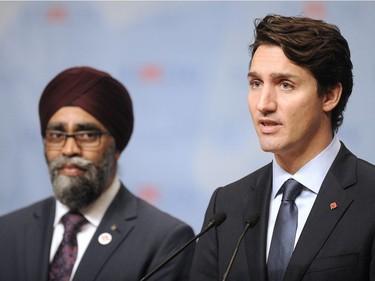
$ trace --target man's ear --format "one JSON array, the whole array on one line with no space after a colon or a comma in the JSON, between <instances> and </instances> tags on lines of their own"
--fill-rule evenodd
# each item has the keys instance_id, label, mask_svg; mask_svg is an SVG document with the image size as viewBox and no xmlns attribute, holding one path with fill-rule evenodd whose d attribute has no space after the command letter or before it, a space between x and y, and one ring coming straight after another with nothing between
<instances>
[{"instance_id":1,"label":"man's ear","mask_svg":"<svg viewBox=\"0 0 375 281\"><path fill-rule=\"evenodd\" d=\"M121 153L122 152L116 149L115 154L115 159L118 161L120 157Z\"/></svg>"},{"instance_id":2,"label":"man's ear","mask_svg":"<svg viewBox=\"0 0 375 281\"><path fill-rule=\"evenodd\" d=\"M324 112L331 112L336 106L339 102L341 97L342 91L342 85L341 83L337 83L337 84L327 91L324 96L322 102L322 107Z\"/></svg>"}]
</instances>

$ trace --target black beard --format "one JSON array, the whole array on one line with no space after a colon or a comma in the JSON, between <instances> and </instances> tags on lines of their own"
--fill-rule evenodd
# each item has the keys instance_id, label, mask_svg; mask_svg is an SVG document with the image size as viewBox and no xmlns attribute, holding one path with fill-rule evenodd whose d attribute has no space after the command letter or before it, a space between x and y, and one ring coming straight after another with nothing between
<instances>
[{"instance_id":1,"label":"black beard","mask_svg":"<svg viewBox=\"0 0 375 281\"><path fill-rule=\"evenodd\" d=\"M56 199L73 211L77 211L93 203L103 192L106 188L114 172L115 167L114 148L110 148L104 153L102 162L98 165L93 164L91 161L80 157L71 157L61 156L54 160L48 163L49 171ZM72 164L82 169L84 172L84 176L66 176L58 174L58 169L67 164Z\"/></svg>"}]
</instances>

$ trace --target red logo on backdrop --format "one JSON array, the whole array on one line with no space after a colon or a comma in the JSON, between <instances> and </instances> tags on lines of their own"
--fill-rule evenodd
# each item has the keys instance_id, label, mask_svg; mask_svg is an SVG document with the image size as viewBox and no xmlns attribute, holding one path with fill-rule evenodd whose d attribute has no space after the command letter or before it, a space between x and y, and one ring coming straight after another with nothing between
<instances>
[{"instance_id":1,"label":"red logo on backdrop","mask_svg":"<svg viewBox=\"0 0 375 281\"><path fill-rule=\"evenodd\" d=\"M48 22L53 23L60 23L65 22L68 16L68 11L66 7L59 5L55 5L57 6L52 6L47 10L46 14L46 18Z\"/></svg>"},{"instance_id":2,"label":"red logo on backdrop","mask_svg":"<svg viewBox=\"0 0 375 281\"><path fill-rule=\"evenodd\" d=\"M160 65L156 64L150 64L152 63L148 64L142 65L139 71L140 78L142 82L149 83L151 83L160 82L163 76L163 73L162 68Z\"/></svg>"},{"instance_id":3,"label":"red logo on backdrop","mask_svg":"<svg viewBox=\"0 0 375 281\"><path fill-rule=\"evenodd\" d=\"M139 197L145 200L150 203L156 204L156 202L160 197L160 192L159 187L158 189L156 185L144 185L139 188L139 192L138 193Z\"/></svg>"},{"instance_id":4,"label":"red logo on backdrop","mask_svg":"<svg viewBox=\"0 0 375 281\"><path fill-rule=\"evenodd\" d=\"M327 5L325 3L319 2L309 1L304 4L304 8L303 10L305 11L306 15L314 18L318 18L322 19L325 18L327 9Z\"/></svg>"}]
</instances>

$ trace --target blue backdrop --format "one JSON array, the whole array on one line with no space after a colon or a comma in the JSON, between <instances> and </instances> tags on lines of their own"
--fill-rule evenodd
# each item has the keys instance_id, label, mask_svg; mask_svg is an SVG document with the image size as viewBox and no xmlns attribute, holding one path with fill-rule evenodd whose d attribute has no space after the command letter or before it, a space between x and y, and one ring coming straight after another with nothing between
<instances>
[{"instance_id":1,"label":"blue backdrop","mask_svg":"<svg viewBox=\"0 0 375 281\"><path fill-rule=\"evenodd\" d=\"M37 2L0 2L0 156L0 215L52 194L43 152L37 109L39 97L46 84L60 71L71 66L88 65L107 71L125 84L133 98L135 115L135 129L133 137L121 157L119 171L121 179L131 191L193 226L196 232L200 229L205 209L211 194L216 187L224 185L241 177L270 161L272 156L261 151L247 108L247 73L249 60L248 47L253 38L253 20L269 13L278 13L286 15L305 15L325 20L338 25L351 46L354 67L355 83L339 136L354 153L371 162L375 162L375 151L372 147L375 127L372 117L375 101L372 87L375 76L374 44L375 2L284 2L222 2L153 2Z\"/></svg>"}]
</instances>

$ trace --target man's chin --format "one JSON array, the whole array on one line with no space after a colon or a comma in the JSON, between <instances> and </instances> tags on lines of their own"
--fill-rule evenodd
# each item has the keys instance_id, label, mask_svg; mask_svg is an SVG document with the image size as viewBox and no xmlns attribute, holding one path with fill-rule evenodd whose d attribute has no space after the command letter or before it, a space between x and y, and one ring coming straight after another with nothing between
<instances>
[{"instance_id":1,"label":"man's chin","mask_svg":"<svg viewBox=\"0 0 375 281\"><path fill-rule=\"evenodd\" d=\"M102 192L102 191L99 187L86 182L79 181L77 178L82 178L80 177L58 176L56 180L53 185L53 189L56 199L66 206L71 210L79 210L88 206L98 198Z\"/></svg>"},{"instance_id":2,"label":"man's chin","mask_svg":"<svg viewBox=\"0 0 375 281\"><path fill-rule=\"evenodd\" d=\"M68 207L70 210L75 211L81 210L81 209L86 207L92 203L95 199L91 197L93 196L91 195L83 195L82 197L82 194L77 196L77 193L73 191L69 190L65 190L62 192L55 192L55 198L64 205Z\"/></svg>"}]
</instances>

